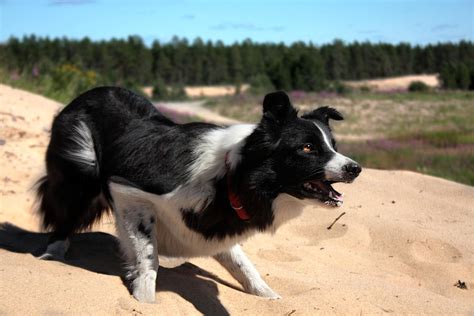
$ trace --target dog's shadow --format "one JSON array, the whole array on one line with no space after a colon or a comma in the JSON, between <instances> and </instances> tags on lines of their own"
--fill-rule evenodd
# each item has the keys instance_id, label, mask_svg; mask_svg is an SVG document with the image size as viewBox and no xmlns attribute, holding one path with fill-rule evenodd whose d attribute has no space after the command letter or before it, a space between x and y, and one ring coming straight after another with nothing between
<instances>
[{"instance_id":1,"label":"dog's shadow","mask_svg":"<svg viewBox=\"0 0 474 316\"><path fill-rule=\"evenodd\" d=\"M159 267L157 292L170 291L176 293L189 302L193 304L196 309L203 314L230 315L218 298L219 293L216 282L240 290L217 276L190 263L186 263L174 268ZM120 255L117 237L101 232L79 233L71 237L71 245L63 263L98 273L117 276L123 278L124 273L122 260ZM29 253L37 257L45 251L50 233L39 233L27 231L9 223L0 223L0 249L18 253Z\"/></svg>"}]
</instances>

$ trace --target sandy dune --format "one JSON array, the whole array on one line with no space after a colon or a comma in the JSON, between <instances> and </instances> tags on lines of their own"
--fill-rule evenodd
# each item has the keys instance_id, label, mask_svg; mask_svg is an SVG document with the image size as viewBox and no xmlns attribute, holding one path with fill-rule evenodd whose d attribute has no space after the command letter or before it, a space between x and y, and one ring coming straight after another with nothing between
<instances>
[{"instance_id":1,"label":"sandy dune","mask_svg":"<svg viewBox=\"0 0 474 316\"><path fill-rule=\"evenodd\" d=\"M433 88L440 86L440 82L437 75L410 75L406 76L394 77L388 78L367 80L353 81L345 81L344 83L354 88L367 87L374 91L384 91L403 90L407 90L410 83L416 81L420 81Z\"/></svg>"},{"instance_id":2,"label":"sandy dune","mask_svg":"<svg viewBox=\"0 0 474 316\"><path fill-rule=\"evenodd\" d=\"M346 204L338 209L308 207L302 216L286 225L274 236L260 235L246 242L243 246L265 279L284 299L270 301L243 293L237 283L213 259L199 258L174 268L160 268L157 285L157 304L140 304L131 297L121 280L121 261L117 251L112 220L107 217L93 232L75 235L65 262L41 261L35 258L45 247L48 234L37 232L38 223L31 210L33 199L30 186L43 169L43 159L50 122L59 105L42 97L0 85L0 183L0 315L65 314L155 314L172 315L187 314L311 315L317 313L474 313L474 188L441 179L410 172L365 170L353 185L339 185L337 189L346 192ZM331 229L326 229L341 212L347 212ZM461 289L453 285L459 280L465 282L468 289Z\"/></svg>"}]
</instances>

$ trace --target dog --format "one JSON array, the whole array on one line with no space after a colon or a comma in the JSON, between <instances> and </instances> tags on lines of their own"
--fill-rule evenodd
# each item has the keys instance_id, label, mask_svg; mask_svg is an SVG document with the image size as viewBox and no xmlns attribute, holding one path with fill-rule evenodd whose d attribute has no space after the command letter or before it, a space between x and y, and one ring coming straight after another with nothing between
<instances>
[{"instance_id":1,"label":"dog","mask_svg":"<svg viewBox=\"0 0 474 316\"><path fill-rule=\"evenodd\" d=\"M132 295L140 302L154 302L157 273L159 265L158 255L186 258L212 256L238 280L246 292L271 299L281 298L265 282L238 244L258 232L274 232L284 223L300 214L307 201L316 202L334 207L342 205L344 197L330 185L336 182L351 182L362 172L359 164L338 152L329 124L329 120L343 120L341 113L331 107L321 107L300 117L285 92L279 91L267 94L263 102L263 114L259 124L240 124L226 127L200 122L177 124L163 115L145 98L125 89L116 87L98 87L82 94L65 107L54 119L46 155L46 175L38 181L39 212L43 229L53 231L46 250L41 259L62 259L70 246L68 239L73 233L86 230L105 213L113 212L126 267L126 275Z\"/></svg>"}]
</instances>

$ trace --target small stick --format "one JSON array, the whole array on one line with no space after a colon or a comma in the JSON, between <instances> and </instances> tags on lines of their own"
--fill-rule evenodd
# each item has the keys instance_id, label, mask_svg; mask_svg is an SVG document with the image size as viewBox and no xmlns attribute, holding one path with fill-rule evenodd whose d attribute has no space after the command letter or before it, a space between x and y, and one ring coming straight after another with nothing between
<instances>
[{"instance_id":1,"label":"small stick","mask_svg":"<svg viewBox=\"0 0 474 316\"><path fill-rule=\"evenodd\" d=\"M344 211L343 213L342 213L332 222L330 226L327 227L327 228L329 231L332 227L342 216L346 214Z\"/></svg>"}]
</instances>

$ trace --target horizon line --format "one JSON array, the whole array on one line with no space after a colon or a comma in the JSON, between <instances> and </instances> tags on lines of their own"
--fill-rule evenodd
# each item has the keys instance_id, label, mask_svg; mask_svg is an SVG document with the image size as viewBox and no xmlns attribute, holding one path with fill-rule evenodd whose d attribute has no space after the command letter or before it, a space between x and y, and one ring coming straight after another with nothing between
<instances>
[{"instance_id":1,"label":"horizon line","mask_svg":"<svg viewBox=\"0 0 474 316\"><path fill-rule=\"evenodd\" d=\"M155 43L166 45L171 44L175 38L176 39L181 41L186 40L190 46L199 39L205 44L209 43L216 44L220 42L225 46L239 45L249 41L254 44L269 44L289 46L302 43L309 46L319 47L333 44L336 42L341 42L346 45L346 44L351 45L356 43L361 44L367 44L365 43L380 45L386 44L395 46L405 44L416 47L417 46L421 47L432 46L447 44L452 44L456 45L465 42L470 44L474 43L473 39L460 39L456 41L446 41L442 40L435 42L421 44L408 41L400 41L395 43L387 41L356 40L348 41L336 37L332 41L316 44L312 41L298 40L289 42L281 41L258 41L248 38L230 43L226 43L220 39L205 39L199 36L192 39L182 36L174 35L168 40L164 40L156 38L152 40L146 40L146 36L142 36L138 34L131 34L124 37L111 37L107 39L94 39L87 35L79 38L72 36L56 36L52 37L47 35L39 35L33 33L29 34L25 34L21 36L11 35L0 41L0 45L6 44L12 39L22 40L29 37L35 37L42 40L47 39L51 40L64 39L74 41L81 41L87 39L94 43L105 42L116 40L126 40L131 37L139 37L145 46L150 47Z\"/></svg>"}]
</instances>

